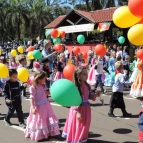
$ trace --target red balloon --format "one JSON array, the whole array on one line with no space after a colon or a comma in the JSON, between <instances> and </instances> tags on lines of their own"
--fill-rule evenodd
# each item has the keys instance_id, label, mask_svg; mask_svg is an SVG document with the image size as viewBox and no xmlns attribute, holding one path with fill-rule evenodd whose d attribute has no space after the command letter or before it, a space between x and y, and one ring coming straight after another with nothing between
<instances>
[{"instance_id":1,"label":"red balloon","mask_svg":"<svg viewBox=\"0 0 143 143\"><path fill-rule=\"evenodd\" d=\"M82 55L83 59L87 59L88 57L87 53L83 52L82 51Z\"/></svg>"},{"instance_id":2,"label":"red balloon","mask_svg":"<svg viewBox=\"0 0 143 143\"><path fill-rule=\"evenodd\" d=\"M143 0L129 0L128 5L129 8L132 14L138 17L139 17L143 18Z\"/></svg>"},{"instance_id":3,"label":"red balloon","mask_svg":"<svg viewBox=\"0 0 143 143\"><path fill-rule=\"evenodd\" d=\"M139 49L136 54L139 59L143 60L143 49Z\"/></svg>"},{"instance_id":4,"label":"red balloon","mask_svg":"<svg viewBox=\"0 0 143 143\"><path fill-rule=\"evenodd\" d=\"M59 52L62 51L63 48L61 44L58 44L54 45L54 47L55 51Z\"/></svg>"},{"instance_id":5,"label":"red balloon","mask_svg":"<svg viewBox=\"0 0 143 143\"><path fill-rule=\"evenodd\" d=\"M60 32L61 38L64 38L66 34L64 31L62 31Z\"/></svg>"},{"instance_id":6,"label":"red balloon","mask_svg":"<svg viewBox=\"0 0 143 143\"><path fill-rule=\"evenodd\" d=\"M80 52L80 48L76 47L74 47L73 50L72 50L75 55L78 55Z\"/></svg>"},{"instance_id":7,"label":"red balloon","mask_svg":"<svg viewBox=\"0 0 143 143\"><path fill-rule=\"evenodd\" d=\"M143 22L143 18L137 23L138 24L142 24Z\"/></svg>"},{"instance_id":8,"label":"red balloon","mask_svg":"<svg viewBox=\"0 0 143 143\"><path fill-rule=\"evenodd\" d=\"M57 38L58 36L58 30L56 29L52 29L54 30L51 30L50 34L53 38Z\"/></svg>"},{"instance_id":9,"label":"red balloon","mask_svg":"<svg viewBox=\"0 0 143 143\"><path fill-rule=\"evenodd\" d=\"M30 46L28 49L28 52L34 51L34 47Z\"/></svg>"},{"instance_id":10,"label":"red balloon","mask_svg":"<svg viewBox=\"0 0 143 143\"><path fill-rule=\"evenodd\" d=\"M101 44L99 44L95 46L95 53L100 56L105 56L106 54L106 48Z\"/></svg>"},{"instance_id":11,"label":"red balloon","mask_svg":"<svg viewBox=\"0 0 143 143\"><path fill-rule=\"evenodd\" d=\"M34 68L40 68L40 64L38 63L34 63Z\"/></svg>"},{"instance_id":12,"label":"red balloon","mask_svg":"<svg viewBox=\"0 0 143 143\"><path fill-rule=\"evenodd\" d=\"M74 72L75 68L75 65L71 64L70 64L66 66L65 67L63 71L64 77L67 79L72 81L73 79Z\"/></svg>"}]
</instances>

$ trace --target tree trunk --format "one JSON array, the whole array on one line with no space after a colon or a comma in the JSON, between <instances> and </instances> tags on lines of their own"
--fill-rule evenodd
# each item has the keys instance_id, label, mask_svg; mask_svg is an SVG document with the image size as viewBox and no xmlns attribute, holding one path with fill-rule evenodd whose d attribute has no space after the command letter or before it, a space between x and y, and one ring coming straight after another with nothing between
<instances>
[{"instance_id":1,"label":"tree trunk","mask_svg":"<svg viewBox=\"0 0 143 143\"><path fill-rule=\"evenodd\" d=\"M20 29L20 12L18 15L18 23L17 21L18 27L18 42L20 39L21 32Z\"/></svg>"},{"instance_id":2,"label":"tree trunk","mask_svg":"<svg viewBox=\"0 0 143 143\"><path fill-rule=\"evenodd\" d=\"M90 11L89 0L86 0L86 7L87 11Z\"/></svg>"}]
</instances>

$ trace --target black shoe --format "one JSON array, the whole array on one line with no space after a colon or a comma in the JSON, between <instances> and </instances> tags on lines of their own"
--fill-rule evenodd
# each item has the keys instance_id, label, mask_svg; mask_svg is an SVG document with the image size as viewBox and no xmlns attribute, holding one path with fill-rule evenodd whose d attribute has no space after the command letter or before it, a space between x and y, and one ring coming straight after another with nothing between
<instances>
[{"instance_id":1,"label":"black shoe","mask_svg":"<svg viewBox=\"0 0 143 143\"><path fill-rule=\"evenodd\" d=\"M19 126L20 127L24 129L26 128L26 124L24 123L20 123Z\"/></svg>"},{"instance_id":2,"label":"black shoe","mask_svg":"<svg viewBox=\"0 0 143 143\"><path fill-rule=\"evenodd\" d=\"M28 99L28 97L27 96L23 96L24 99Z\"/></svg>"},{"instance_id":3,"label":"black shoe","mask_svg":"<svg viewBox=\"0 0 143 143\"><path fill-rule=\"evenodd\" d=\"M109 112L108 115L110 117L116 117L113 113Z\"/></svg>"},{"instance_id":4,"label":"black shoe","mask_svg":"<svg viewBox=\"0 0 143 143\"><path fill-rule=\"evenodd\" d=\"M11 126L12 125L10 121L6 121L5 117L4 119L4 123L8 126Z\"/></svg>"},{"instance_id":5,"label":"black shoe","mask_svg":"<svg viewBox=\"0 0 143 143\"><path fill-rule=\"evenodd\" d=\"M123 117L128 117L132 115L133 114L129 113L125 112L127 113L123 113Z\"/></svg>"}]
</instances>

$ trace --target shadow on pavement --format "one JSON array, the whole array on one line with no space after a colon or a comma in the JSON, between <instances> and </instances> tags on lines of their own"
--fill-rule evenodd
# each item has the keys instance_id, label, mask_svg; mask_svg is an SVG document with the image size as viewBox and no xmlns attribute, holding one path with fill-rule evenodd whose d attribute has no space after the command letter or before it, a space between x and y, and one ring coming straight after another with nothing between
<instances>
[{"instance_id":1,"label":"shadow on pavement","mask_svg":"<svg viewBox=\"0 0 143 143\"><path fill-rule=\"evenodd\" d=\"M139 117L138 113L137 115L132 115L128 118L139 118Z\"/></svg>"},{"instance_id":2,"label":"shadow on pavement","mask_svg":"<svg viewBox=\"0 0 143 143\"><path fill-rule=\"evenodd\" d=\"M93 104L91 104L89 105L95 107L98 106L109 106L109 104L106 104L102 105L102 103L97 103Z\"/></svg>"},{"instance_id":3,"label":"shadow on pavement","mask_svg":"<svg viewBox=\"0 0 143 143\"><path fill-rule=\"evenodd\" d=\"M132 130L123 128L121 128L113 130L114 133L121 134L127 134L132 132Z\"/></svg>"},{"instance_id":4,"label":"shadow on pavement","mask_svg":"<svg viewBox=\"0 0 143 143\"><path fill-rule=\"evenodd\" d=\"M88 138L97 138L103 136L99 134L95 134L91 132L89 132Z\"/></svg>"},{"instance_id":5,"label":"shadow on pavement","mask_svg":"<svg viewBox=\"0 0 143 143\"><path fill-rule=\"evenodd\" d=\"M65 123L66 121L66 119L59 119L59 123Z\"/></svg>"},{"instance_id":6,"label":"shadow on pavement","mask_svg":"<svg viewBox=\"0 0 143 143\"><path fill-rule=\"evenodd\" d=\"M118 142L114 142L108 141L98 140L88 139L87 143L116 143ZM131 142L130 141L130 143L131 143Z\"/></svg>"}]
</instances>

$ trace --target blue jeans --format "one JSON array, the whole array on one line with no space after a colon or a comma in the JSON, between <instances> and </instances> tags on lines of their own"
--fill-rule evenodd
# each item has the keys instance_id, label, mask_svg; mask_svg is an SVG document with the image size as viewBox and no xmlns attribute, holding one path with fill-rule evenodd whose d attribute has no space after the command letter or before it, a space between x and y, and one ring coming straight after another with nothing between
<instances>
[{"instance_id":1,"label":"blue jeans","mask_svg":"<svg viewBox=\"0 0 143 143\"><path fill-rule=\"evenodd\" d=\"M104 93L104 89L102 84L102 80L101 77L102 79L102 74L98 74L100 75L96 75L96 79L95 90L97 87L99 83L101 91L103 93Z\"/></svg>"},{"instance_id":2,"label":"blue jeans","mask_svg":"<svg viewBox=\"0 0 143 143\"><path fill-rule=\"evenodd\" d=\"M93 57L89 56L88 61L88 65L92 64L91 63L92 58Z\"/></svg>"},{"instance_id":3,"label":"blue jeans","mask_svg":"<svg viewBox=\"0 0 143 143\"><path fill-rule=\"evenodd\" d=\"M49 66L51 73L53 70L53 62L54 61L50 62ZM51 80L50 81L50 88L52 85L53 81ZM50 79L52 79L53 75L53 72L50 76Z\"/></svg>"}]
</instances>

